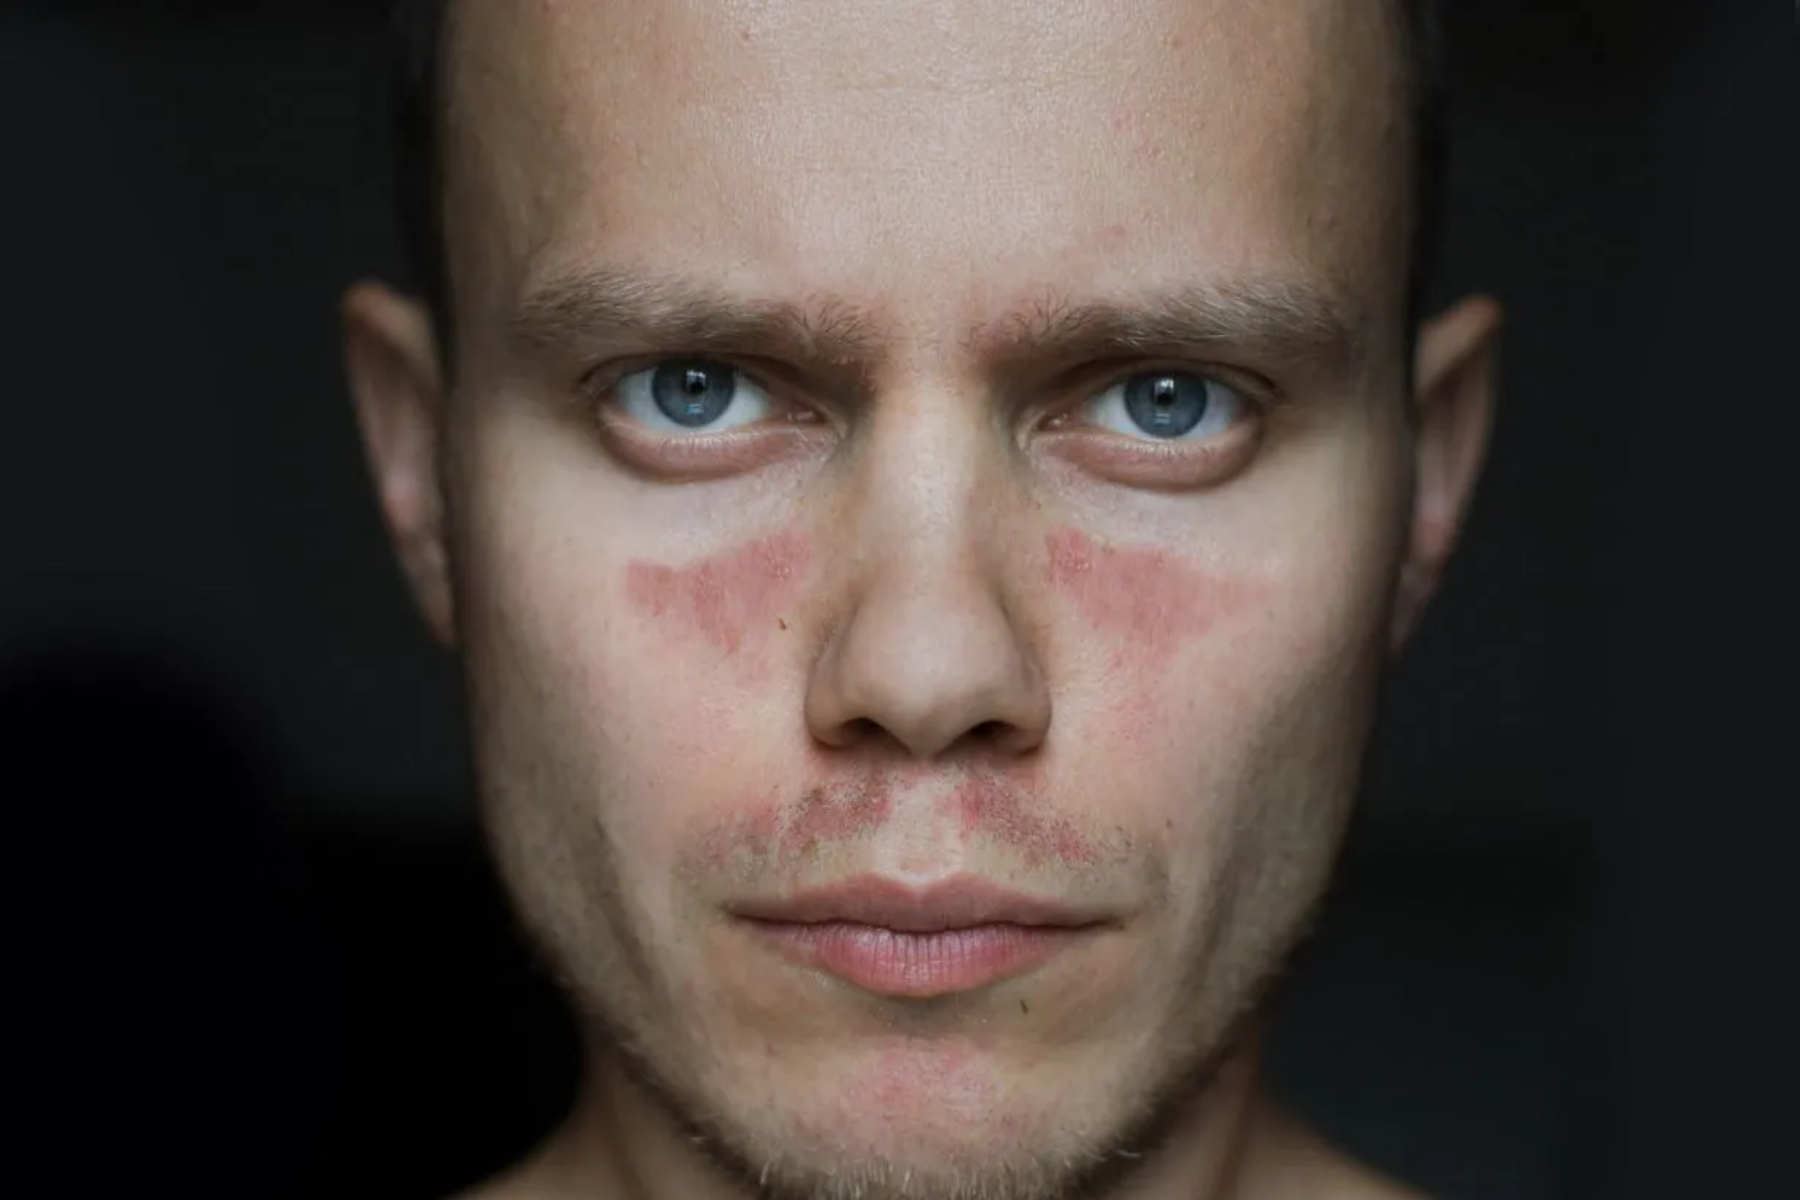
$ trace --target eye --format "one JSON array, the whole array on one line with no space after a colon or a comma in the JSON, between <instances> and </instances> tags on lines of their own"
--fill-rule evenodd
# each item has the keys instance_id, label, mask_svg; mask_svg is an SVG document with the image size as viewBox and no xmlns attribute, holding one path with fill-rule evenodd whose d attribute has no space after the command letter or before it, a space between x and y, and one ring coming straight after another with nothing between
<instances>
[{"instance_id":1,"label":"eye","mask_svg":"<svg viewBox=\"0 0 1800 1200\"><path fill-rule=\"evenodd\" d=\"M1147 437L1165 441L1206 439L1226 432L1243 416L1248 402L1234 390L1217 381L1187 370L1161 370L1137 373L1103 390L1083 405L1083 419L1106 430L1128 436Z\"/></svg>"},{"instance_id":2,"label":"eye","mask_svg":"<svg viewBox=\"0 0 1800 1200\"><path fill-rule=\"evenodd\" d=\"M718 432L766 420L774 407L771 397L742 372L726 364L701 358L666 361L621 377L614 386L615 403L626 417L647 429L662 433Z\"/></svg>"}]
</instances>

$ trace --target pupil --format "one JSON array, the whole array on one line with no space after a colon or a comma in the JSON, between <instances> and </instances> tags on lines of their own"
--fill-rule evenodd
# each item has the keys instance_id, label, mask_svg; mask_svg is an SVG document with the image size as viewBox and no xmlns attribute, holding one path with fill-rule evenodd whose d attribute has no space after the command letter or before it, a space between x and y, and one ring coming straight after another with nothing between
<instances>
[{"instance_id":1,"label":"pupil","mask_svg":"<svg viewBox=\"0 0 1800 1200\"><path fill-rule=\"evenodd\" d=\"M1125 396L1126 408L1133 421L1147 433L1160 438L1180 437L1194 429L1203 418L1209 406L1209 385L1201 377L1186 373L1135 376L1126 385Z\"/></svg>"},{"instance_id":2,"label":"pupil","mask_svg":"<svg viewBox=\"0 0 1800 1200\"><path fill-rule=\"evenodd\" d=\"M655 369L651 384L652 396L659 410L673 422L691 428L703 427L718 420L729 407L735 395L736 373L731 368L706 362L667 363Z\"/></svg>"}]
</instances>

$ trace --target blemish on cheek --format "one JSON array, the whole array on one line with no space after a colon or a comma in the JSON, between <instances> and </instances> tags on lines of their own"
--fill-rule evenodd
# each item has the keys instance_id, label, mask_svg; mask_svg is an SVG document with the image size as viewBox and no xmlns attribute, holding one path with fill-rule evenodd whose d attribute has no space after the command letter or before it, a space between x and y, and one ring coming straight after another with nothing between
<instances>
[{"instance_id":1,"label":"blemish on cheek","mask_svg":"<svg viewBox=\"0 0 1800 1200\"><path fill-rule=\"evenodd\" d=\"M1099 849L1067 820L1045 815L1037 804L997 778L977 776L964 782L951 797L964 835L990 837L1019 852L1033 862L1052 861L1068 865L1092 865L1100 861Z\"/></svg>"},{"instance_id":2,"label":"blemish on cheek","mask_svg":"<svg viewBox=\"0 0 1800 1200\"><path fill-rule=\"evenodd\" d=\"M808 540L797 532L782 532L684 567L637 561L627 567L626 594L630 606L644 616L668 622L674 632L690 634L730 654L737 653L753 630L783 621L771 611L787 598L793 585L804 576L811 555Z\"/></svg>"},{"instance_id":3,"label":"blemish on cheek","mask_svg":"<svg viewBox=\"0 0 1800 1200\"><path fill-rule=\"evenodd\" d=\"M1047 536L1047 582L1071 600L1091 626L1117 638L1121 643L1113 664L1120 667L1127 652L1140 661L1157 661L1180 642L1205 634L1217 620L1246 607L1256 590L1240 582L1210 577L1165 551L1116 548L1097 544L1088 535L1075 530L1059 530Z\"/></svg>"}]
</instances>

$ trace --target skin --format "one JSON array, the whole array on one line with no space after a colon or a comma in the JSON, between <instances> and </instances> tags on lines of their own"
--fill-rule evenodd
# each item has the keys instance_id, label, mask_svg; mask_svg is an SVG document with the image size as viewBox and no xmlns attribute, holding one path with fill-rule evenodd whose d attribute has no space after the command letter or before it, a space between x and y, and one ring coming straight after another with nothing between
<instances>
[{"instance_id":1,"label":"skin","mask_svg":"<svg viewBox=\"0 0 1800 1200\"><path fill-rule=\"evenodd\" d=\"M1486 443L1497 306L1471 299L1420 330L1409 391L1403 306L1406 137L1392 39L1377 6L1316 0L934 5L491 0L456 10L450 59L447 218L457 337L448 363L422 306L376 283L345 300L349 372L382 504L422 613L464 664L486 826L517 906L591 1026L586 1095L564 1129L482 1195L734 1197L748 1194L1051 1200L1085 1180L1119 1197L1399 1195L1282 1116L1256 1086L1256 1005L1305 928L1341 839L1379 679L1441 573ZM1023 977L935 1000L883 999L777 957L732 914L733 907L868 873L921 884L963 873L1105 916L1106 925ZM657 425L640 372L682 356L722 359L749 381L717 431ZM1207 417L1191 436L1165 441L1132 424L1115 384L1158 370L1209 381Z\"/></svg>"}]
</instances>

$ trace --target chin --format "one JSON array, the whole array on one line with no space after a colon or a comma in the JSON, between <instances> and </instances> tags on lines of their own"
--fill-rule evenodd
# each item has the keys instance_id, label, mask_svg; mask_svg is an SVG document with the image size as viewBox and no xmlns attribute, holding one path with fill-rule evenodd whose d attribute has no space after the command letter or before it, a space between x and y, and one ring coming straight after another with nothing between
<instances>
[{"instance_id":1,"label":"chin","mask_svg":"<svg viewBox=\"0 0 1800 1200\"><path fill-rule=\"evenodd\" d=\"M864 1032L847 1045L841 1033L775 1052L762 1045L710 1057L706 1071L665 1073L643 1059L627 1065L629 1074L731 1181L772 1200L803 1197L813 1200L1046 1200L1068 1196L1099 1173L1131 1169L1178 1109L1205 1088L1211 1059L1179 1063L1147 1039L1126 1045L1103 1042L1058 1046L968 1031L949 1037L895 1031Z\"/></svg>"},{"instance_id":2,"label":"chin","mask_svg":"<svg viewBox=\"0 0 1800 1200\"><path fill-rule=\"evenodd\" d=\"M1087 1106L1094 1100L1067 1079L1057 1093L1013 1085L998 1071L980 1103L968 1094L922 1092L906 1098L890 1095L879 1104L869 1104L852 1076L833 1088L799 1080L783 1090L790 1096L809 1096L805 1107L720 1107L705 1124L691 1122L715 1164L742 1181L753 1179L772 1196L859 1197L863 1200L964 1197L1009 1200L1061 1195L1103 1155L1110 1142L1091 1112L1075 1111L1075 1095Z\"/></svg>"}]
</instances>

